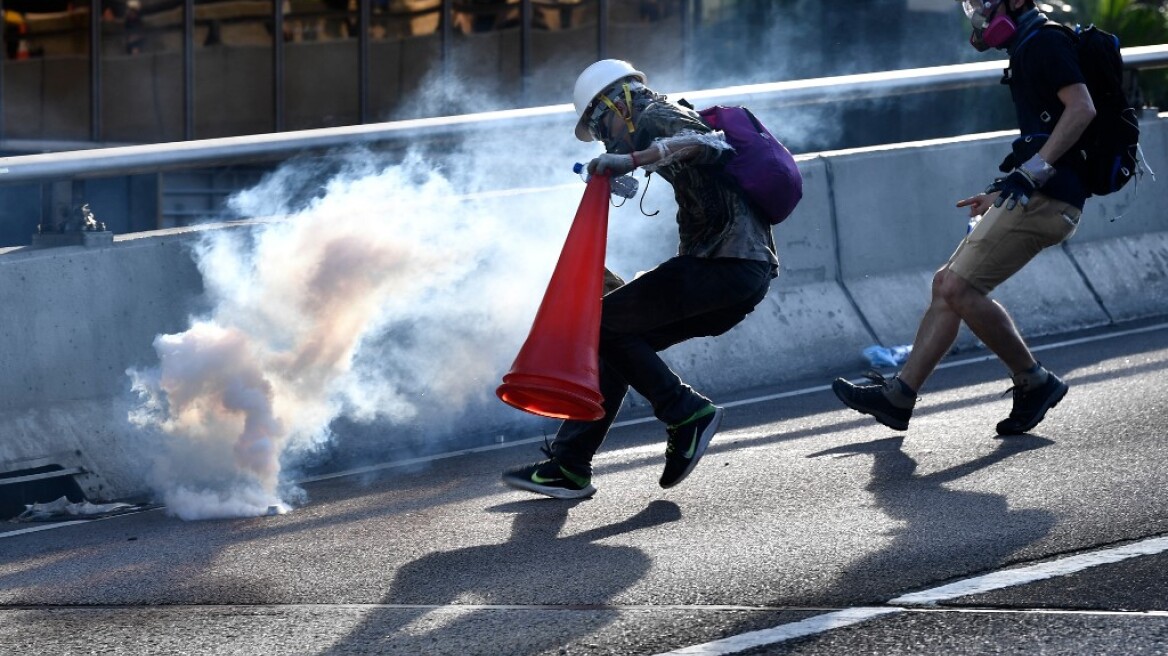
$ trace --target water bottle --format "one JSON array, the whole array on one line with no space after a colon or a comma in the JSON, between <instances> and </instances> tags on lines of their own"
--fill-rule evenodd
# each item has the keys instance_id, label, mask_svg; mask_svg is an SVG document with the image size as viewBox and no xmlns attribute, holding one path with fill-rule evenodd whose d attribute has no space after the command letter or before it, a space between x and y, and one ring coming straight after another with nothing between
<instances>
[{"instance_id":1,"label":"water bottle","mask_svg":"<svg viewBox=\"0 0 1168 656\"><path fill-rule=\"evenodd\" d=\"M612 177L610 184L612 195L619 196L627 199L635 197L638 190L639 182L630 174ZM581 174L584 180L587 181L591 178L586 172L586 168L584 164L578 162L573 165L574 173Z\"/></svg>"}]
</instances>

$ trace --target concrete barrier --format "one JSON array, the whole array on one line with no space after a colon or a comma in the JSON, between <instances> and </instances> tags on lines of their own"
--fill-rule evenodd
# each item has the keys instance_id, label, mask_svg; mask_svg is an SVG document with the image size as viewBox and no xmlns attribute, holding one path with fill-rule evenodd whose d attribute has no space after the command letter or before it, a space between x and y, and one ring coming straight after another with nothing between
<instances>
[{"instance_id":1,"label":"concrete barrier","mask_svg":"<svg viewBox=\"0 0 1168 656\"><path fill-rule=\"evenodd\" d=\"M801 156L806 196L792 218L775 229L783 273L762 305L739 326L720 338L692 340L664 354L686 381L715 398L743 389L812 377L856 374L864 367L859 352L870 344L909 344L928 299L931 274L946 259L966 231L966 211L953 207L956 200L979 191L994 175L1011 136L997 133L954 140ZM189 252L196 231L168 231L120 236L109 247L7 250L0 258L0 303L6 310L0 319L0 475L47 464L83 468L89 473L77 478L91 498L111 500L145 491L141 460L126 420L127 368L156 364L153 337L186 329L188 317L204 305L202 278ZM1079 231L1064 247L1050 249L995 294L1011 310L1024 334L1031 337L1168 314L1168 223L1161 209L1168 200L1168 185L1145 176L1120 194L1090 201ZM1144 123L1144 150L1151 169L1168 173L1168 135L1162 118ZM516 421L512 410L499 405L475 426L475 440L533 425ZM660 242L644 248L669 253L675 238L667 223L660 224ZM663 218L675 211L666 201L659 209ZM963 333L961 346L974 345L973 337Z\"/></svg>"},{"instance_id":2,"label":"concrete barrier","mask_svg":"<svg viewBox=\"0 0 1168 656\"><path fill-rule=\"evenodd\" d=\"M1164 211L1164 186L1168 180L1153 180L1151 175L1144 175L1119 194L1090 200L1077 234L1064 245L1064 250L1088 284L1111 321L1125 321L1164 314L1168 309L1168 216ZM1145 117L1141 142L1146 161L1151 170L1162 175L1168 175L1168 132L1163 121Z\"/></svg>"},{"instance_id":3,"label":"concrete barrier","mask_svg":"<svg viewBox=\"0 0 1168 656\"><path fill-rule=\"evenodd\" d=\"M126 368L149 365L157 360L152 345L155 335L184 330L189 313L199 310L203 280L188 251L192 233L140 233L119 238L112 246L92 248L73 246L49 249L10 249L0 257L0 307L6 308L0 323L0 362L4 364L0 382L0 474L56 464L64 468L81 467L88 473L76 478L90 498L120 498L142 491L143 460L137 444L127 442L126 401L129 385Z\"/></svg>"},{"instance_id":4,"label":"concrete barrier","mask_svg":"<svg viewBox=\"0 0 1168 656\"><path fill-rule=\"evenodd\" d=\"M955 207L956 200L977 194L998 174L997 164L1008 149L1012 136L1000 136L971 142L952 142L930 147L908 145L841 154L832 158L840 235L841 278L873 328L875 341L887 345L910 344L929 299L932 273L944 263L967 231L967 210ZM1036 335L1100 325L1108 320L1086 280L1079 276L1065 251L1050 248L994 294L1015 313L1019 327L1025 334ZM975 337L963 329L958 346L967 347L976 343Z\"/></svg>"}]
</instances>

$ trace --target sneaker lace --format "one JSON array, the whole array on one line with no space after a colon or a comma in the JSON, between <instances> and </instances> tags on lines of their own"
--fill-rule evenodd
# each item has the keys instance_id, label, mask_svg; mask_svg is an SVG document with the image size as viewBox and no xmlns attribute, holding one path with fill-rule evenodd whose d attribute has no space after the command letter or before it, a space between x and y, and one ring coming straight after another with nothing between
<instances>
[{"instance_id":1,"label":"sneaker lace","mask_svg":"<svg viewBox=\"0 0 1168 656\"><path fill-rule=\"evenodd\" d=\"M667 456L673 453L677 450L677 445L675 440L678 428L673 426L668 426L666 428L668 436L666 448L666 454Z\"/></svg>"},{"instance_id":2,"label":"sneaker lace","mask_svg":"<svg viewBox=\"0 0 1168 656\"><path fill-rule=\"evenodd\" d=\"M1035 391L1036 387L1027 389L1018 384L1014 384L1003 392L999 398L1003 398L1012 393L1013 393L1015 397L1025 397Z\"/></svg>"},{"instance_id":3,"label":"sneaker lace","mask_svg":"<svg viewBox=\"0 0 1168 656\"><path fill-rule=\"evenodd\" d=\"M551 448L551 444L547 437L546 433L543 437L544 444L540 448L541 452L542 452L547 456L549 460L555 461L556 459L553 454Z\"/></svg>"},{"instance_id":4,"label":"sneaker lace","mask_svg":"<svg viewBox=\"0 0 1168 656\"><path fill-rule=\"evenodd\" d=\"M886 384L888 380L882 373L873 369L865 372L863 376L874 383L882 385Z\"/></svg>"}]
</instances>

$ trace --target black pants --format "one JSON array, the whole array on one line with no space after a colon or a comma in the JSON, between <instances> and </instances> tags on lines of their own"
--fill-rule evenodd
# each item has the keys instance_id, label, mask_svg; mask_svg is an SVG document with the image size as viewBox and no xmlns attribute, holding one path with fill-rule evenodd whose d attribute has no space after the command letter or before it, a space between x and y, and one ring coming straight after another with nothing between
<instances>
[{"instance_id":1,"label":"black pants","mask_svg":"<svg viewBox=\"0 0 1168 656\"><path fill-rule=\"evenodd\" d=\"M619 410L630 386L649 401L656 417L667 425L679 423L710 402L684 383L659 356L657 352L694 337L721 335L737 324L767 296L773 268L768 262L726 258L717 259L676 256L607 295L603 298L599 348L599 377L605 415L596 421L564 421L551 445L552 456L574 473L591 475L591 460L600 447Z\"/></svg>"}]
</instances>

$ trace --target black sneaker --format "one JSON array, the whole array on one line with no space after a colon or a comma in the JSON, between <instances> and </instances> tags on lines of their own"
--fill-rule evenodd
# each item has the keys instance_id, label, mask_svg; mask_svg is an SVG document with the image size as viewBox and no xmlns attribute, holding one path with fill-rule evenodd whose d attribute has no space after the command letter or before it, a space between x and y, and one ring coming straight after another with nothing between
<instances>
[{"instance_id":1,"label":"black sneaker","mask_svg":"<svg viewBox=\"0 0 1168 656\"><path fill-rule=\"evenodd\" d=\"M1013 406L1009 417L998 423L996 429L998 435L1018 435L1031 430L1043 420L1047 411L1057 405L1063 398L1069 389L1068 385L1050 371L1045 384L1025 392L1016 385L1006 391L1013 392Z\"/></svg>"},{"instance_id":2,"label":"black sneaker","mask_svg":"<svg viewBox=\"0 0 1168 656\"><path fill-rule=\"evenodd\" d=\"M690 473L704 454L712 438L719 428L724 412L723 408L709 404L682 423L667 428L668 438L666 453L666 464L659 483L662 488L670 488L684 480Z\"/></svg>"},{"instance_id":3,"label":"black sneaker","mask_svg":"<svg viewBox=\"0 0 1168 656\"><path fill-rule=\"evenodd\" d=\"M596 493L596 488L590 484L590 477L577 475L564 468L554 458L534 464L510 469L503 473L502 480L507 486L561 499L572 499L588 497Z\"/></svg>"},{"instance_id":4,"label":"black sneaker","mask_svg":"<svg viewBox=\"0 0 1168 656\"><path fill-rule=\"evenodd\" d=\"M906 431L914 409L897 407L890 402L884 393L886 379L878 372L872 371L865 375L873 384L856 385L842 378L835 379L832 384L832 390L845 405L862 413L871 415L887 427L900 431Z\"/></svg>"}]
</instances>

